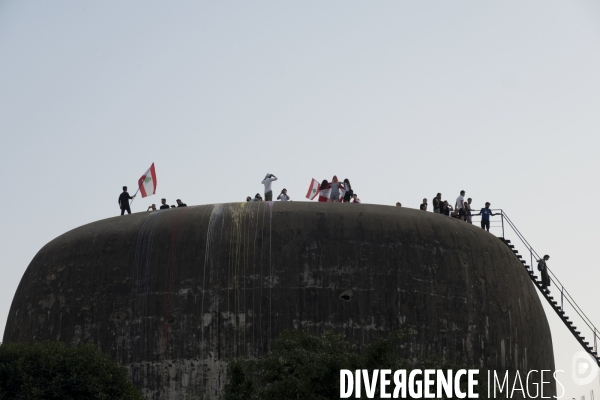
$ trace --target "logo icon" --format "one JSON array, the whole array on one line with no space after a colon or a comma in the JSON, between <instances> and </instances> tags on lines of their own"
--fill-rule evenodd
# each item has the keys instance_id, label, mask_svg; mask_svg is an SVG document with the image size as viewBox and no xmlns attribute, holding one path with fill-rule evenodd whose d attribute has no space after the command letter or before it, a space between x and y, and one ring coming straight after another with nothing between
<instances>
[{"instance_id":1,"label":"logo icon","mask_svg":"<svg viewBox=\"0 0 600 400\"><path fill-rule=\"evenodd\" d=\"M598 375L598 366L596 362L586 351L580 351L575 353L572 359L572 375L574 383L578 385L586 385L590 383L595 380Z\"/></svg>"}]
</instances>

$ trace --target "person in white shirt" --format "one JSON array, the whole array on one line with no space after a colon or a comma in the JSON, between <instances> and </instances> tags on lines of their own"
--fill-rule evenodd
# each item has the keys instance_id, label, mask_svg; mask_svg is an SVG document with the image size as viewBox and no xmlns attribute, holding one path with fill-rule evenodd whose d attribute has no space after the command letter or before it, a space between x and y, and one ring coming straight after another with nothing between
<instances>
[{"instance_id":1,"label":"person in white shirt","mask_svg":"<svg viewBox=\"0 0 600 400\"><path fill-rule=\"evenodd\" d=\"M277 200L286 201L290 200L290 198L287 194L287 189L284 188L281 193L277 198Z\"/></svg>"},{"instance_id":2,"label":"person in white shirt","mask_svg":"<svg viewBox=\"0 0 600 400\"><path fill-rule=\"evenodd\" d=\"M466 220L466 210L464 206L464 199L465 191L461 189L460 196L456 199L455 210L458 211L459 216L459 220L460 219L464 221Z\"/></svg>"},{"instance_id":3,"label":"person in white shirt","mask_svg":"<svg viewBox=\"0 0 600 400\"><path fill-rule=\"evenodd\" d=\"M359 203L357 204L361 203L361 201L357 196L357 194L353 194L352 196L353 200L352 203Z\"/></svg>"},{"instance_id":4,"label":"person in white shirt","mask_svg":"<svg viewBox=\"0 0 600 400\"><path fill-rule=\"evenodd\" d=\"M272 201L272 191L271 184L272 182L277 180L277 178L273 174L267 173L265 177L261 183L264 184L265 188L265 201Z\"/></svg>"}]
</instances>

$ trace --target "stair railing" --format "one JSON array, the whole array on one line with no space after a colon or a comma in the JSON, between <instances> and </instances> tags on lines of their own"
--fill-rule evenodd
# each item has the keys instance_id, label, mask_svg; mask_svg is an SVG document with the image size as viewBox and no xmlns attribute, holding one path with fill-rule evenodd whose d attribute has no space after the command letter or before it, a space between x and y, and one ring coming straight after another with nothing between
<instances>
[{"instance_id":1,"label":"stair railing","mask_svg":"<svg viewBox=\"0 0 600 400\"><path fill-rule=\"evenodd\" d=\"M598 339L600 332L575 301L571 295L553 272L547 267L548 272L551 280L560 291L561 297L561 310L566 313L564 305L565 301L569 304L582 321L589 329L593 335L593 345L594 357L598 359ZM530 254L530 265L533 272L534 260L534 256L536 261L541 259L540 255L535 251L531 245L525 238L505 212L501 209L496 209L492 211L500 211L502 222L502 236L505 240L505 227L509 227L517 236Z\"/></svg>"}]
</instances>

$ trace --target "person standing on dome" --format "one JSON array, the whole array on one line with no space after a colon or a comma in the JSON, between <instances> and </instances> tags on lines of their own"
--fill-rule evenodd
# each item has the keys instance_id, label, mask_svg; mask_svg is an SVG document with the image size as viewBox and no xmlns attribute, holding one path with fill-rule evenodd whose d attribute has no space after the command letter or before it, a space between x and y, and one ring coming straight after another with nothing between
<instances>
[{"instance_id":1,"label":"person standing on dome","mask_svg":"<svg viewBox=\"0 0 600 400\"><path fill-rule=\"evenodd\" d=\"M277 178L273 174L267 173L265 177L261 183L265 186L265 201L272 201L273 196L272 191L271 183L277 180Z\"/></svg>"},{"instance_id":2,"label":"person standing on dome","mask_svg":"<svg viewBox=\"0 0 600 400\"><path fill-rule=\"evenodd\" d=\"M437 193L437 194L432 200L433 212L439 214L442 204L442 197L441 193Z\"/></svg>"},{"instance_id":3,"label":"person standing on dome","mask_svg":"<svg viewBox=\"0 0 600 400\"><path fill-rule=\"evenodd\" d=\"M466 210L464 207L464 199L465 191L461 189L459 197L457 198L455 206L455 210L458 211L459 219L466 221Z\"/></svg>"},{"instance_id":4,"label":"person standing on dome","mask_svg":"<svg viewBox=\"0 0 600 400\"><path fill-rule=\"evenodd\" d=\"M330 202L340 202L340 191L346 191L343 189L345 189L343 185L339 182L337 176L333 175L332 181L330 185L331 190L330 197Z\"/></svg>"},{"instance_id":5,"label":"person standing on dome","mask_svg":"<svg viewBox=\"0 0 600 400\"><path fill-rule=\"evenodd\" d=\"M343 184L346 191L343 198L343 202L346 203L350 203L350 199L351 199L353 195L353 191L350 183L348 179L344 179Z\"/></svg>"},{"instance_id":6,"label":"person standing on dome","mask_svg":"<svg viewBox=\"0 0 600 400\"><path fill-rule=\"evenodd\" d=\"M499 214L494 214L490 208L489 208L491 204L488 202L485 203L485 208L482 208L478 214L473 214L476 215L480 215L482 216L481 221L481 229L486 229L489 233L490 225L490 216L494 216Z\"/></svg>"},{"instance_id":7,"label":"person standing on dome","mask_svg":"<svg viewBox=\"0 0 600 400\"><path fill-rule=\"evenodd\" d=\"M121 215L125 215L124 214L126 210L128 214L131 214L131 212L129 200L135 198L135 193L133 197L129 195L126 185L122 187L123 191L118 198L118 203L120 207L121 211Z\"/></svg>"},{"instance_id":8,"label":"person standing on dome","mask_svg":"<svg viewBox=\"0 0 600 400\"><path fill-rule=\"evenodd\" d=\"M466 221L466 222L472 224L472 212L471 207L472 199L468 197L467 202L464 203L464 207L466 212L466 217L465 215Z\"/></svg>"},{"instance_id":9,"label":"person standing on dome","mask_svg":"<svg viewBox=\"0 0 600 400\"><path fill-rule=\"evenodd\" d=\"M329 197L331 190L331 188L329 183L325 178L321 183L320 187L319 188L319 193L318 202L329 202Z\"/></svg>"}]
</instances>

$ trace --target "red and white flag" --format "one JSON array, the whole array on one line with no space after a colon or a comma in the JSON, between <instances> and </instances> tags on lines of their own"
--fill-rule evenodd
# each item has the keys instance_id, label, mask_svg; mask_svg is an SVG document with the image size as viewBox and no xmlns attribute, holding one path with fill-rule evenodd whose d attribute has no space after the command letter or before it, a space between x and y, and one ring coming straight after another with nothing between
<instances>
[{"instance_id":1,"label":"red and white flag","mask_svg":"<svg viewBox=\"0 0 600 400\"><path fill-rule=\"evenodd\" d=\"M320 186L319 182L314 179L312 179L312 181L310 185L307 193L306 198L312 200L319 194Z\"/></svg>"},{"instance_id":2,"label":"red and white flag","mask_svg":"<svg viewBox=\"0 0 600 400\"><path fill-rule=\"evenodd\" d=\"M142 198L155 194L157 185L156 175L154 163L152 163L151 167L147 170L145 174L138 180L139 191L141 192Z\"/></svg>"}]
</instances>

